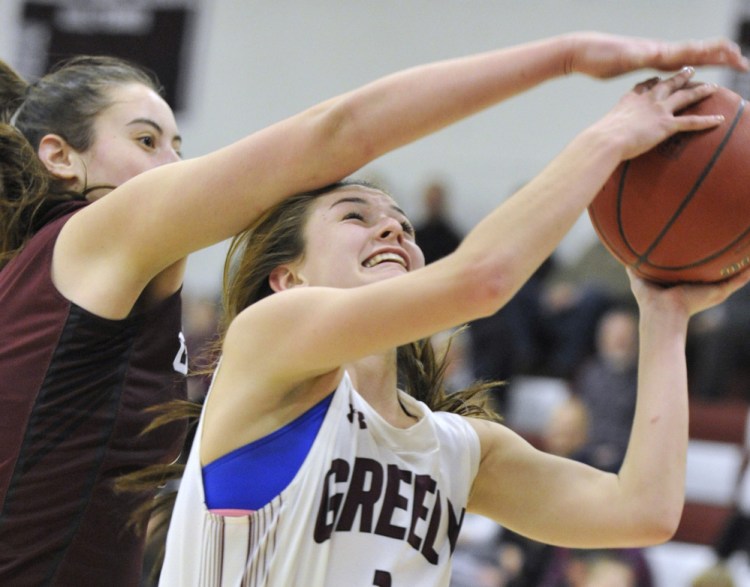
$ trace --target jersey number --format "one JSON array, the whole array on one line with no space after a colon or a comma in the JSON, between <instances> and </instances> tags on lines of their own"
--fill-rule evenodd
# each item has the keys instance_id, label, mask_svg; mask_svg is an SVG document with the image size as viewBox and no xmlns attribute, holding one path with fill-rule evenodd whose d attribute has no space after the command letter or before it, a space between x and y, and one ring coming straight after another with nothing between
<instances>
[{"instance_id":1,"label":"jersey number","mask_svg":"<svg viewBox=\"0 0 750 587\"><path fill-rule=\"evenodd\" d=\"M179 339L180 347L173 361L173 369L177 372L187 376L188 370L188 355L187 351L186 340L182 332L179 332Z\"/></svg>"}]
</instances>

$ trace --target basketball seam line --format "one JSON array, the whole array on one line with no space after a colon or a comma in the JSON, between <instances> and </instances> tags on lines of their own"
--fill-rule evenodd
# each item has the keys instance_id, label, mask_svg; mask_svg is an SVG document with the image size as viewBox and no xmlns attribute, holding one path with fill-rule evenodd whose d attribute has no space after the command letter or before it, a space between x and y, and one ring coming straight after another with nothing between
<instances>
[{"instance_id":1,"label":"basketball seam line","mask_svg":"<svg viewBox=\"0 0 750 587\"><path fill-rule=\"evenodd\" d=\"M618 208L618 226L623 241L637 258L632 265L635 269L645 262L648 263L648 256L659 244L671 227L693 198L718 159L732 135L744 111L745 105L745 100L741 100L736 114L729 129L708 163L704 168L697 180L680 205L648 248L640 256L630 244L624 232L621 221L620 211L624 188L625 178L630 162L629 160L624 168L619 182L617 202Z\"/></svg>"}]
</instances>

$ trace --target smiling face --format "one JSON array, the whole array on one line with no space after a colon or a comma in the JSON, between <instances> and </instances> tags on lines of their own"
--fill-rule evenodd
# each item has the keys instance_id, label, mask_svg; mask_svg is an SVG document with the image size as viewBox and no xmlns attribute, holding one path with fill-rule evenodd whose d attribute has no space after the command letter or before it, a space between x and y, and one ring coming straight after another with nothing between
<instances>
[{"instance_id":1,"label":"smiling face","mask_svg":"<svg viewBox=\"0 0 750 587\"><path fill-rule=\"evenodd\" d=\"M396 276L424 266L424 256L415 241L413 227L403 212L388 195L376 189L359 186L348 186L336 190L317 199L312 207L304 229L305 253L294 269L298 280L306 284L339 287L353 287Z\"/></svg>"},{"instance_id":2,"label":"smiling face","mask_svg":"<svg viewBox=\"0 0 750 587\"><path fill-rule=\"evenodd\" d=\"M94 126L94 142L85 152L79 153L83 168L77 179L78 188L102 185L117 186L145 171L161 165L179 160L181 141L174 116L168 104L153 90L139 83L131 83L112 87L111 94L112 104L97 117ZM95 196L105 193L99 190Z\"/></svg>"}]
</instances>

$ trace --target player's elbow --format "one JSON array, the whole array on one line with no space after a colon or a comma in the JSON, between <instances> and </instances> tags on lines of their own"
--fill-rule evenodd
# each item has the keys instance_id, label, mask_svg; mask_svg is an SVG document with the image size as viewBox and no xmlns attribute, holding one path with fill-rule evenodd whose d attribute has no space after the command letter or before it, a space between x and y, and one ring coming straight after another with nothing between
<instances>
[{"instance_id":1,"label":"player's elbow","mask_svg":"<svg viewBox=\"0 0 750 587\"><path fill-rule=\"evenodd\" d=\"M672 539L675 535L678 529L680 523L682 512L682 505L677 506L670 504L662 507L655 508L642 516L638 528L639 542L641 546L650 546L664 543Z\"/></svg>"},{"instance_id":2,"label":"player's elbow","mask_svg":"<svg viewBox=\"0 0 750 587\"><path fill-rule=\"evenodd\" d=\"M328 164L337 164L340 168L340 173L347 175L383 153L384 148L373 135L366 119L366 109L359 106L355 100L349 99L332 100L309 111L316 129L314 133L318 156L324 157Z\"/></svg>"},{"instance_id":3,"label":"player's elbow","mask_svg":"<svg viewBox=\"0 0 750 587\"><path fill-rule=\"evenodd\" d=\"M651 524L646 535L646 540L648 545L657 545L667 542L673 538L677 530L678 524L680 522L673 523L668 520L659 520L659 521Z\"/></svg>"},{"instance_id":4,"label":"player's elbow","mask_svg":"<svg viewBox=\"0 0 750 587\"><path fill-rule=\"evenodd\" d=\"M508 302L515 292L512 267L496 260L489 262L485 260L477 260L476 262L464 264L455 282L461 284L461 296L466 307L471 309L474 318L486 317L494 314Z\"/></svg>"}]
</instances>

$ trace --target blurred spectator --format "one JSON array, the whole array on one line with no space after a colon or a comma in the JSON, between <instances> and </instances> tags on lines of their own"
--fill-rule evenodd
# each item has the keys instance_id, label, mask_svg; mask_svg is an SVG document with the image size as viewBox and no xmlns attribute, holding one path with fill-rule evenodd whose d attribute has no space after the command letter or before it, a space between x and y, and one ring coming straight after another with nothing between
<instances>
[{"instance_id":1,"label":"blurred spectator","mask_svg":"<svg viewBox=\"0 0 750 587\"><path fill-rule=\"evenodd\" d=\"M540 299L545 278L551 267L552 261L548 258L507 304L493 315L471 322L469 330L471 359L473 364L475 378L493 381L509 381L514 376L525 374L535 374L542 358L540 344L540 322L541 318ZM501 414L505 411L507 400L502 388L495 392L496 407Z\"/></svg>"},{"instance_id":2,"label":"blurred spectator","mask_svg":"<svg viewBox=\"0 0 750 587\"><path fill-rule=\"evenodd\" d=\"M534 587L652 587L653 583L652 575L642 549L577 550L573 549L555 548L552 562L548 571L543 580Z\"/></svg>"},{"instance_id":3,"label":"blurred spectator","mask_svg":"<svg viewBox=\"0 0 750 587\"><path fill-rule=\"evenodd\" d=\"M744 552L746 556L750 556L750 514L746 513L743 508L737 505L725 523L714 546L714 549L720 562L726 561L736 552Z\"/></svg>"},{"instance_id":4,"label":"blurred spectator","mask_svg":"<svg viewBox=\"0 0 750 587\"><path fill-rule=\"evenodd\" d=\"M703 571L692 580L691 587L735 587L735 583L729 570L721 564L717 564Z\"/></svg>"},{"instance_id":5,"label":"blurred spectator","mask_svg":"<svg viewBox=\"0 0 750 587\"><path fill-rule=\"evenodd\" d=\"M502 529L498 536L496 556L502 579L501 587L538 587L550 564L554 551L553 546L531 540L506 529Z\"/></svg>"},{"instance_id":6,"label":"blurred spectator","mask_svg":"<svg viewBox=\"0 0 750 587\"><path fill-rule=\"evenodd\" d=\"M552 412L545 428L542 443L542 448L549 453L581 461L584 450L588 443L589 433L589 412L583 401L578 396L571 396L565 401L558 405Z\"/></svg>"},{"instance_id":7,"label":"blurred spectator","mask_svg":"<svg viewBox=\"0 0 750 587\"><path fill-rule=\"evenodd\" d=\"M599 239L594 239L573 261L566 263L559 263L554 277L555 281L573 284L587 284L601 291L610 297L616 299L626 299L632 296L628 277L624 267L605 247Z\"/></svg>"},{"instance_id":8,"label":"blurred spectator","mask_svg":"<svg viewBox=\"0 0 750 587\"><path fill-rule=\"evenodd\" d=\"M576 375L576 370L594 351L596 325L604 312L620 300L632 300L628 277L622 264L614 258L599 240L595 239L573 262L555 261L547 276L541 297L542 335L541 342L546 362L541 366L542 374L570 379Z\"/></svg>"},{"instance_id":9,"label":"blurred spectator","mask_svg":"<svg viewBox=\"0 0 750 587\"><path fill-rule=\"evenodd\" d=\"M424 219L415 226L416 239L423 252L426 263L430 263L451 253L457 248L462 239L461 233L456 229L452 220L449 215L447 205L447 192L444 184L438 181L426 185L423 195Z\"/></svg>"},{"instance_id":10,"label":"blurred spectator","mask_svg":"<svg viewBox=\"0 0 750 587\"><path fill-rule=\"evenodd\" d=\"M573 282L560 277L566 271L558 269L558 263L553 256L545 261L528 281L506 305L494 315L470 323L471 351L476 378L507 381L518 375L536 375L562 378L569 381L575 378L581 365L595 353L596 327L603 314L615 305L617 298L608 290L594 282L588 283ZM502 412L505 406L503 396L499 395L499 408Z\"/></svg>"},{"instance_id":11,"label":"blurred spectator","mask_svg":"<svg viewBox=\"0 0 750 587\"><path fill-rule=\"evenodd\" d=\"M579 283L552 280L546 286L541 296L541 316L542 324L540 345L544 360L540 367L540 374L571 380L575 377L578 369L588 357L594 353L596 325L602 316L614 303L614 299L603 289L596 285L583 282Z\"/></svg>"},{"instance_id":12,"label":"blurred spectator","mask_svg":"<svg viewBox=\"0 0 750 587\"><path fill-rule=\"evenodd\" d=\"M610 554L601 554L601 550L595 557L591 558L586 562L585 566L583 579L580 584L581 587L638 587L636 580L636 573L631 563L621 557L617 557Z\"/></svg>"},{"instance_id":13,"label":"blurred spectator","mask_svg":"<svg viewBox=\"0 0 750 587\"><path fill-rule=\"evenodd\" d=\"M688 347L688 363L690 372L691 392L696 398L707 400L721 399L734 395L750 401L750 288L744 287L720 305L696 316L689 326Z\"/></svg>"},{"instance_id":14,"label":"blurred spectator","mask_svg":"<svg viewBox=\"0 0 750 587\"><path fill-rule=\"evenodd\" d=\"M584 363L572 385L572 391L581 398L589 414L588 437L581 460L600 469L615 472L620 468L625 455L635 410L637 387L638 320L636 312L626 308L613 308L603 315L596 328L596 354Z\"/></svg>"},{"instance_id":15,"label":"blurred spectator","mask_svg":"<svg viewBox=\"0 0 750 587\"><path fill-rule=\"evenodd\" d=\"M474 514L466 513L452 558L452 569L450 587L505 587L500 570L495 559L494 540L499 528L498 524L488 518Z\"/></svg>"}]
</instances>

